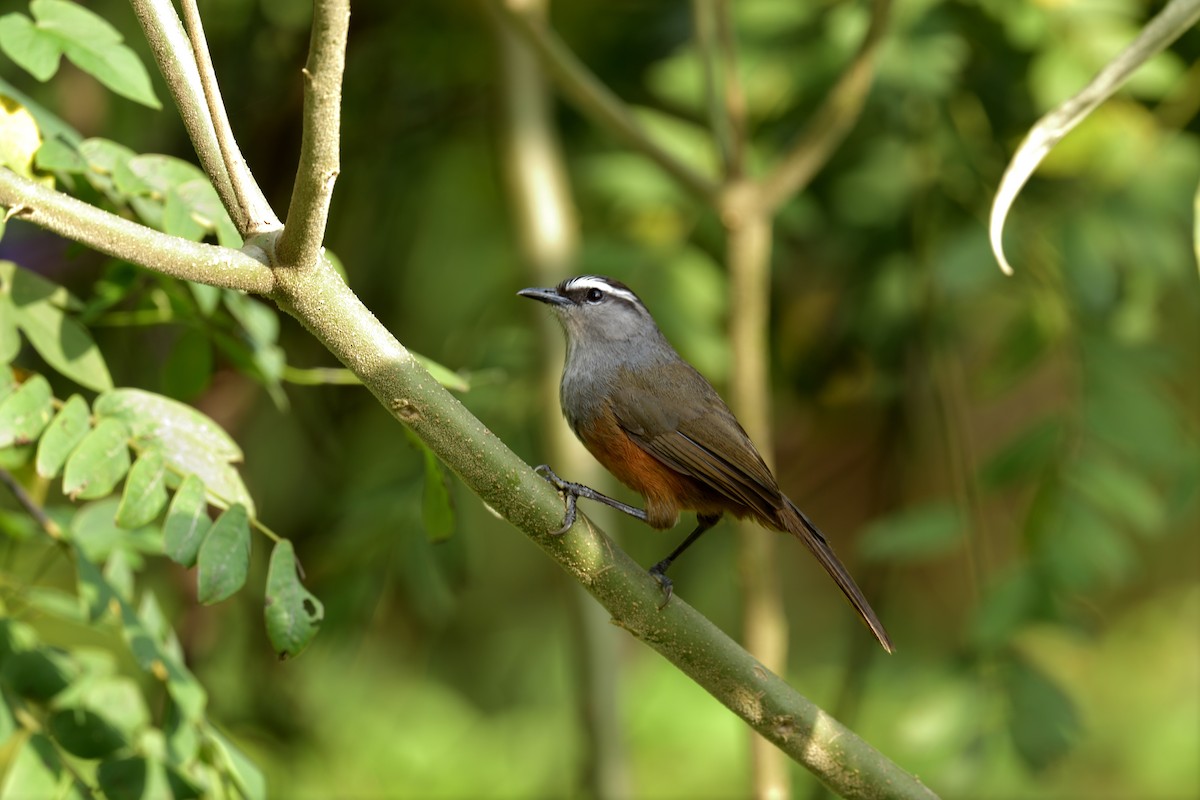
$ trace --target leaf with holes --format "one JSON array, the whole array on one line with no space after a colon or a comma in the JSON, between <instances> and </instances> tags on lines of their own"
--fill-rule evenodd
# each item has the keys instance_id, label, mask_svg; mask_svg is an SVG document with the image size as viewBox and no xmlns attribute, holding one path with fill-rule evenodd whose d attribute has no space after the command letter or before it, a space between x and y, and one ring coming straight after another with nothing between
<instances>
[{"instance_id":1,"label":"leaf with holes","mask_svg":"<svg viewBox=\"0 0 1200 800\"><path fill-rule=\"evenodd\" d=\"M237 592L245 583L249 565L251 542L248 516L245 508L238 503L225 510L212 526L205 537L198 554L198 586L197 595L200 602L207 605L222 601Z\"/></svg>"},{"instance_id":2,"label":"leaf with holes","mask_svg":"<svg viewBox=\"0 0 1200 800\"><path fill-rule=\"evenodd\" d=\"M157 449L162 452L168 469L182 475L194 473L202 480L210 496L221 505L239 503L245 506L249 516L255 515L253 502L239 474L231 464L242 460L242 452L236 443L223 429L207 416L191 407L166 397L142 390L122 388L105 392L94 402L94 412L98 418L115 418L127 423L138 450Z\"/></svg>"},{"instance_id":3,"label":"leaf with holes","mask_svg":"<svg viewBox=\"0 0 1200 800\"><path fill-rule=\"evenodd\" d=\"M186 567L194 566L201 545L212 523L208 515L206 491L203 482L193 474L189 474L176 491L169 508L163 527L165 554L173 560Z\"/></svg>"},{"instance_id":4,"label":"leaf with holes","mask_svg":"<svg viewBox=\"0 0 1200 800\"><path fill-rule=\"evenodd\" d=\"M299 577L292 542L284 540L276 543L271 556L267 576L264 614L268 635L277 654L282 660L296 656L310 643L317 633L324 614L324 608L320 601L303 586Z\"/></svg>"},{"instance_id":5,"label":"leaf with holes","mask_svg":"<svg viewBox=\"0 0 1200 800\"><path fill-rule=\"evenodd\" d=\"M129 431L123 423L114 419L102 419L91 432L87 434L67 460L63 480L63 492L73 499L93 499L108 496L129 470L131 463L128 445Z\"/></svg>"},{"instance_id":6,"label":"leaf with holes","mask_svg":"<svg viewBox=\"0 0 1200 800\"><path fill-rule=\"evenodd\" d=\"M136 528L152 522L167 504L168 497L165 485L165 462L161 451L150 449L141 454L128 473L120 504L116 514L116 521L119 526L126 528Z\"/></svg>"},{"instance_id":7,"label":"leaf with holes","mask_svg":"<svg viewBox=\"0 0 1200 800\"><path fill-rule=\"evenodd\" d=\"M56 477L72 452L87 434L90 429L89 409L85 400L80 395L72 395L63 406L40 437L37 451L36 468L39 475L47 480Z\"/></svg>"},{"instance_id":8,"label":"leaf with holes","mask_svg":"<svg viewBox=\"0 0 1200 800\"><path fill-rule=\"evenodd\" d=\"M36 440L49 423L53 415L52 392L48 382L41 375L35 375L0 402L0 448L26 444Z\"/></svg>"}]
</instances>

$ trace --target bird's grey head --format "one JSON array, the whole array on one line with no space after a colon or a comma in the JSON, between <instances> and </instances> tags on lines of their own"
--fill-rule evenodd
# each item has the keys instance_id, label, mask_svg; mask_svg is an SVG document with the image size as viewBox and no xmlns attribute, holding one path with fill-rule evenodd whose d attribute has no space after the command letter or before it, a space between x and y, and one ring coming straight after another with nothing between
<instances>
[{"instance_id":1,"label":"bird's grey head","mask_svg":"<svg viewBox=\"0 0 1200 800\"><path fill-rule=\"evenodd\" d=\"M606 277L587 275L566 279L555 288L526 288L517 294L549 304L561 322L571 347L608 344L643 339L658 342L662 338L653 319L639 298L623 283Z\"/></svg>"}]
</instances>

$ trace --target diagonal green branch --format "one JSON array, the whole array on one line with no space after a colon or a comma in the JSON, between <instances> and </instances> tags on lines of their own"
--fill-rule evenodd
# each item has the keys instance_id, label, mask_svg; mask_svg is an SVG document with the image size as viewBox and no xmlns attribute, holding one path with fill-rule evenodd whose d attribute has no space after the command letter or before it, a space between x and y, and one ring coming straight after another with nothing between
<instances>
[{"instance_id":1,"label":"diagonal green branch","mask_svg":"<svg viewBox=\"0 0 1200 800\"><path fill-rule=\"evenodd\" d=\"M888 26L892 0L873 0L870 25L854 58L782 161L761 181L758 201L763 209L769 212L776 209L806 187L829 159L859 118L874 77L878 51Z\"/></svg>"},{"instance_id":2,"label":"diagonal green branch","mask_svg":"<svg viewBox=\"0 0 1200 800\"><path fill-rule=\"evenodd\" d=\"M148 40L158 65L179 110L186 129L205 171L242 236L279 227L279 222L234 146L235 159L228 163L223 156L221 146L210 112L203 85L191 45L171 0L131 0L131 5ZM244 199L237 194L230 176L231 170L242 170Z\"/></svg>"},{"instance_id":3,"label":"diagonal green branch","mask_svg":"<svg viewBox=\"0 0 1200 800\"><path fill-rule=\"evenodd\" d=\"M341 89L350 14L349 0L316 0L308 60L304 72L305 85L303 126L300 158L285 227L277 245L280 263L295 266L308 266L317 262L324 236L333 189L339 170L339 150Z\"/></svg>"},{"instance_id":4,"label":"diagonal green branch","mask_svg":"<svg viewBox=\"0 0 1200 800\"><path fill-rule=\"evenodd\" d=\"M64 237L162 274L219 287L239 290L261 295L271 295L274 285L272 271L263 263L241 251L190 241L155 230L123 218L19 176L6 168L0 168L0 205L8 209L8 215L29 221Z\"/></svg>"},{"instance_id":5,"label":"diagonal green branch","mask_svg":"<svg viewBox=\"0 0 1200 800\"><path fill-rule=\"evenodd\" d=\"M712 202L719 188L713 179L698 172L677 158L651 138L624 103L580 61L570 49L541 18L516 8L505 0L486 0L498 13L498 17L524 39L539 56L547 73L555 80L559 88L584 115L623 142L645 155L692 193L702 199Z\"/></svg>"}]
</instances>

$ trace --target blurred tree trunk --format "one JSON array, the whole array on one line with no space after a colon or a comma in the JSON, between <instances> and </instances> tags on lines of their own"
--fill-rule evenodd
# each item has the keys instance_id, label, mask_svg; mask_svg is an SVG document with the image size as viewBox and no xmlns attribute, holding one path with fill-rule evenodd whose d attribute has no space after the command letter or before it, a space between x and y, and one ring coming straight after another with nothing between
<instances>
[{"instance_id":1,"label":"blurred tree trunk","mask_svg":"<svg viewBox=\"0 0 1200 800\"><path fill-rule=\"evenodd\" d=\"M493 20L501 66L503 163L522 256L527 264L530 283L552 286L571 273L578 251L578 223L553 118L551 96L538 59L509 29ZM617 712L620 665L616 630L610 623L610 616L577 585L568 586L575 623L579 710L585 737L583 780L587 795L602 800L629 797L629 777ZM562 337L551 315L538 313L544 368L542 374L543 441L547 443L548 461L562 474L594 487L605 482L602 469L568 430L560 415L549 410L559 408L558 389L562 360L561 347ZM524 12L545 15L545 0L523 0ZM611 527L606 512L597 508L587 511L606 527Z\"/></svg>"}]
</instances>

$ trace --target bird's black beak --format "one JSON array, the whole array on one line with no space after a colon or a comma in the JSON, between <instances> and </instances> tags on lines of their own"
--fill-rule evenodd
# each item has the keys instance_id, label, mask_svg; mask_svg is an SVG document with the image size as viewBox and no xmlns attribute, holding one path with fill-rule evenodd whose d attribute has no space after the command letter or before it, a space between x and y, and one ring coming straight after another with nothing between
<instances>
[{"instance_id":1,"label":"bird's black beak","mask_svg":"<svg viewBox=\"0 0 1200 800\"><path fill-rule=\"evenodd\" d=\"M535 288L523 289L516 293L520 296L525 297L552 305L561 306L569 305L573 302L570 299L559 294L555 288Z\"/></svg>"}]
</instances>

